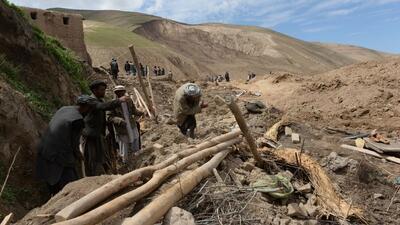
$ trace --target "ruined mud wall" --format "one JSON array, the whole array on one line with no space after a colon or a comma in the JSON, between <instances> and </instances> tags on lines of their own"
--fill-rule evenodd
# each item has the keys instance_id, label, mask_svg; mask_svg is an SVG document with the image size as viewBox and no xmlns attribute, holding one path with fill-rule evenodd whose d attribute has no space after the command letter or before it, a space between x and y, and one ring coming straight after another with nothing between
<instances>
[{"instance_id":1,"label":"ruined mud wall","mask_svg":"<svg viewBox=\"0 0 400 225\"><path fill-rule=\"evenodd\" d=\"M88 54L84 40L83 21L82 23L83 18L80 14L70 14L57 12L38 9L32 8L23 8L27 15L27 17L31 22L42 30L47 34L51 36L55 37L65 46L69 48L75 52L82 60L88 62L91 66L91 59L89 54Z\"/></svg>"}]
</instances>

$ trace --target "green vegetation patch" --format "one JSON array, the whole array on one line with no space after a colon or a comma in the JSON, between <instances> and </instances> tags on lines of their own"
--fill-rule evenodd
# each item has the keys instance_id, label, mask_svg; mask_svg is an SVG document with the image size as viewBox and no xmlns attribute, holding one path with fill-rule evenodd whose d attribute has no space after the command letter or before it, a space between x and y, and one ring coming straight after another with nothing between
<instances>
[{"instance_id":1,"label":"green vegetation patch","mask_svg":"<svg viewBox=\"0 0 400 225\"><path fill-rule=\"evenodd\" d=\"M72 78L75 83L80 87L82 93L86 93L86 94L90 93L88 82L83 75L83 67L81 63L77 59L77 58L72 51L63 47L59 41L52 37L48 36L42 31L38 28L34 27L35 36L38 41L42 43L49 52L51 54L55 57L64 68L67 72Z\"/></svg>"},{"instance_id":2,"label":"green vegetation patch","mask_svg":"<svg viewBox=\"0 0 400 225\"><path fill-rule=\"evenodd\" d=\"M0 54L0 76L4 78L14 89L22 93L26 98L29 103L33 109L46 119L50 118L52 112L55 107L56 109L56 103L51 103L41 94L37 91L30 88L23 83L20 74L20 69L12 64L6 60L5 56Z\"/></svg>"},{"instance_id":3,"label":"green vegetation patch","mask_svg":"<svg viewBox=\"0 0 400 225\"><path fill-rule=\"evenodd\" d=\"M133 32L117 27L104 25L100 23L96 23L96 24L89 28L85 29L85 41L88 45L106 47L126 47L132 44L136 47L151 48L160 48L160 45L157 44Z\"/></svg>"},{"instance_id":4,"label":"green vegetation patch","mask_svg":"<svg viewBox=\"0 0 400 225\"><path fill-rule=\"evenodd\" d=\"M23 17L25 17L25 14L23 10L14 4L9 2L8 0L0 0L2 1L8 6L13 9L13 10L19 14Z\"/></svg>"}]
</instances>

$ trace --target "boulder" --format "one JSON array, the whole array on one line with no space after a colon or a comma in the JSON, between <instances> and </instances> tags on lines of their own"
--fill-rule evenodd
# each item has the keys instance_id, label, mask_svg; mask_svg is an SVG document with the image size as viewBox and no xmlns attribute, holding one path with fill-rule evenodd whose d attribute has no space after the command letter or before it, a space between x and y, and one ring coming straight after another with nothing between
<instances>
[{"instance_id":1,"label":"boulder","mask_svg":"<svg viewBox=\"0 0 400 225\"><path fill-rule=\"evenodd\" d=\"M287 126L286 125L284 130L285 132L285 136L291 136L293 132L291 128Z\"/></svg>"},{"instance_id":2,"label":"boulder","mask_svg":"<svg viewBox=\"0 0 400 225\"><path fill-rule=\"evenodd\" d=\"M292 142L292 143L296 144L300 143L300 135L297 133L293 133L291 134Z\"/></svg>"},{"instance_id":3,"label":"boulder","mask_svg":"<svg viewBox=\"0 0 400 225\"><path fill-rule=\"evenodd\" d=\"M297 203L292 203L287 206L288 213L287 214L287 215L292 217L301 218L306 218L308 215L304 207L300 207Z\"/></svg>"},{"instance_id":4,"label":"boulder","mask_svg":"<svg viewBox=\"0 0 400 225\"><path fill-rule=\"evenodd\" d=\"M250 172L255 168L255 165L249 162L245 162L242 166L243 170Z\"/></svg>"},{"instance_id":5,"label":"boulder","mask_svg":"<svg viewBox=\"0 0 400 225\"><path fill-rule=\"evenodd\" d=\"M189 212L178 207L174 207L170 209L164 218L162 225L196 225L193 215Z\"/></svg>"}]
</instances>

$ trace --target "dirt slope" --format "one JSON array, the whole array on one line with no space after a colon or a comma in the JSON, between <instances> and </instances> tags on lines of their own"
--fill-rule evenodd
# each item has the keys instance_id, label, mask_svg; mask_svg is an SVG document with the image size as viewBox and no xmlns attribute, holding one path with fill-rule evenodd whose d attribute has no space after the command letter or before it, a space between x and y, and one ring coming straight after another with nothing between
<instances>
[{"instance_id":1,"label":"dirt slope","mask_svg":"<svg viewBox=\"0 0 400 225\"><path fill-rule=\"evenodd\" d=\"M369 130L373 128L380 128L386 130L393 131L397 130L400 125L397 118L400 114L399 101L400 103L400 93L398 89L400 68L400 58L393 58L383 62L374 61L355 64L325 73L306 77L297 74L283 73L278 73L270 75L266 75L262 78L247 85L237 84L239 86L251 90L260 90L263 94L262 99L270 103L287 112L291 116L300 121L306 121L313 122L321 127L325 125L340 126L344 126Z\"/></svg>"},{"instance_id":2,"label":"dirt slope","mask_svg":"<svg viewBox=\"0 0 400 225\"><path fill-rule=\"evenodd\" d=\"M392 55L387 53L377 51L370 49L360 47L351 45L346 45L330 43L315 43L315 44L322 46L338 53L346 56L360 62L366 61L377 60L383 60L387 57Z\"/></svg>"},{"instance_id":3,"label":"dirt slope","mask_svg":"<svg viewBox=\"0 0 400 225\"><path fill-rule=\"evenodd\" d=\"M36 183L34 164L35 166L36 147L41 135L45 130L46 122L57 107L70 104L75 101L75 97L81 92L78 83L83 82L85 71L84 67L68 55L63 47L57 42L32 27L22 15L21 11L17 7L12 8L2 0L0 4L0 25L1 29L0 36L0 179L2 183L12 159L18 148L21 148L8 183L0 200L0 215L13 211L17 217L21 217L28 210L46 200L44 195L39 192L40 184ZM65 58L62 64L60 60L61 55Z\"/></svg>"}]
</instances>

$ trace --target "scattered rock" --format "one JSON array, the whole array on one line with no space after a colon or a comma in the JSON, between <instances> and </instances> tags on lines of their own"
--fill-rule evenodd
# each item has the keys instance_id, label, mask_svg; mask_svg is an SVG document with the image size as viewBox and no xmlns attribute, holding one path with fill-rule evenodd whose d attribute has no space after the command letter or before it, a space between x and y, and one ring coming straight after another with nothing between
<instances>
[{"instance_id":1,"label":"scattered rock","mask_svg":"<svg viewBox=\"0 0 400 225\"><path fill-rule=\"evenodd\" d=\"M306 211L309 216L314 217L318 215L318 207L313 205L309 202L308 202L305 204L300 203L299 207L304 210Z\"/></svg>"},{"instance_id":2,"label":"scattered rock","mask_svg":"<svg viewBox=\"0 0 400 225\"><path fill-rule=\"evenodd\" d=\"M175 207L171 208L164 218L162 225L194 225L196 224L193 216L190 212L184 210L178 207Z\"/></svg>"},{"instance_id":3,"label":"scattered rock","mask_svg":"<svg viewBox=\"0 0 400 225\"><path fill-rule=\"evenodd\" d=\"M318 221L316 220L309 220L305 221L304 225L318 225Z\"/></svg>"},{"instance_id":4,"label":"scattered rock","mask_svg":"<svg viewBox=\"0 0 400 225\"><path fill-rule=\"evenodd\" d=\"M356 169L357 165L357 161L344 157L339 156L336 152L331 152L327 158L325 158L325 162L323 164L333 171L336 172L349 166L351 170Z\"/></svg>"},{"instance_id":5,"label":"scattered rock","mask_svg":"<svg viewBox=\"0 0 400 225\"><path fill-rule=\"evenodd\" d=\"M291 128L287 126L286 125L284 130L285 132L285 136L291 136L293 132Z\"/></svg>"},{"instance_id":6,"label":"scattered rock","mask_svg":"<svg viewBox=\"0 0 400 225\"><path fill-rule=\"evenodd\" d=\"M152 146L154 150L158 151L156 150L162 150L160 149L164 148L164 146L160 144L156 143L154 144L152 145L154 146Z\"/></svg>"},{"instance_id":7,"label":"scattered rock","mask_svg":"<svg viewBox=\"0 0 400 225\"><path fill-rule=\"evenodd\" d=\"M251 101L253 102L249 102L245 103L245 107L249 113L262 113L266 107L265 104L260 101Z\"/></svg>"},{"instance_id":8,"label":"scattered rock","mask_svg":"<svg viewBox=\"0 0 400 225\"><path fill-rule=\"evenodd\" d=\"M281 219L279 223L279 225L289 225L291 221L291 219Z\"/></svg>"},{"instance_id":9,"label":"scattered rock","mask_svg":"<svg viewBox=\"0 0 400 225\"><path fill-rule=\"evenodd\" d=\"M287 206L288 213L287 214L287 215L292 217L303 218L307 217L308 216L307 212L304 207L300 207L297 203L292 203Z\"/></svg>"},{"instance_id":10,"label":"scattered rock","mask_svg":"<svg viewBox=\"0 0 400 225\"><path fill-rule=\"evenodd\" d=\"M245 162L242 166L242 168L246 171L251 172L255 167L255 165L249 162Z\"/></svg>"},{"instance_id":11,"label":"scattered rock","mask_svg":"<svg viewBox=\"0 0 400 225\"><path fill-rule=\"evenodd\" d=\"M299 192L305 194L305 193L309 193L313 190L312 189L311 183L308 183L304 185L300 185L297 183L295 184L294 185L295 189Z\"/></svg>"},{"instance_id":12,"label":"scattered rock","mask_svg":"<svg viewBox=\"0 0 400 225\"><path fill-rule=\"evenodd\" d=\"M292 143L296 144L300 143L300 135L297 133L293 133L291 134L292 142Z\"/></svg>"},{"instance_id":13,"label":"scattered rock","mask_svg":"<svg viewBox=\"0 0 400 225\"><path fill-rule=\"evenodd\" d=\"M378 193L374 193L373 197L375 198L373 199L383 199L383 194Z\"/></svg>"}]
</instances>

